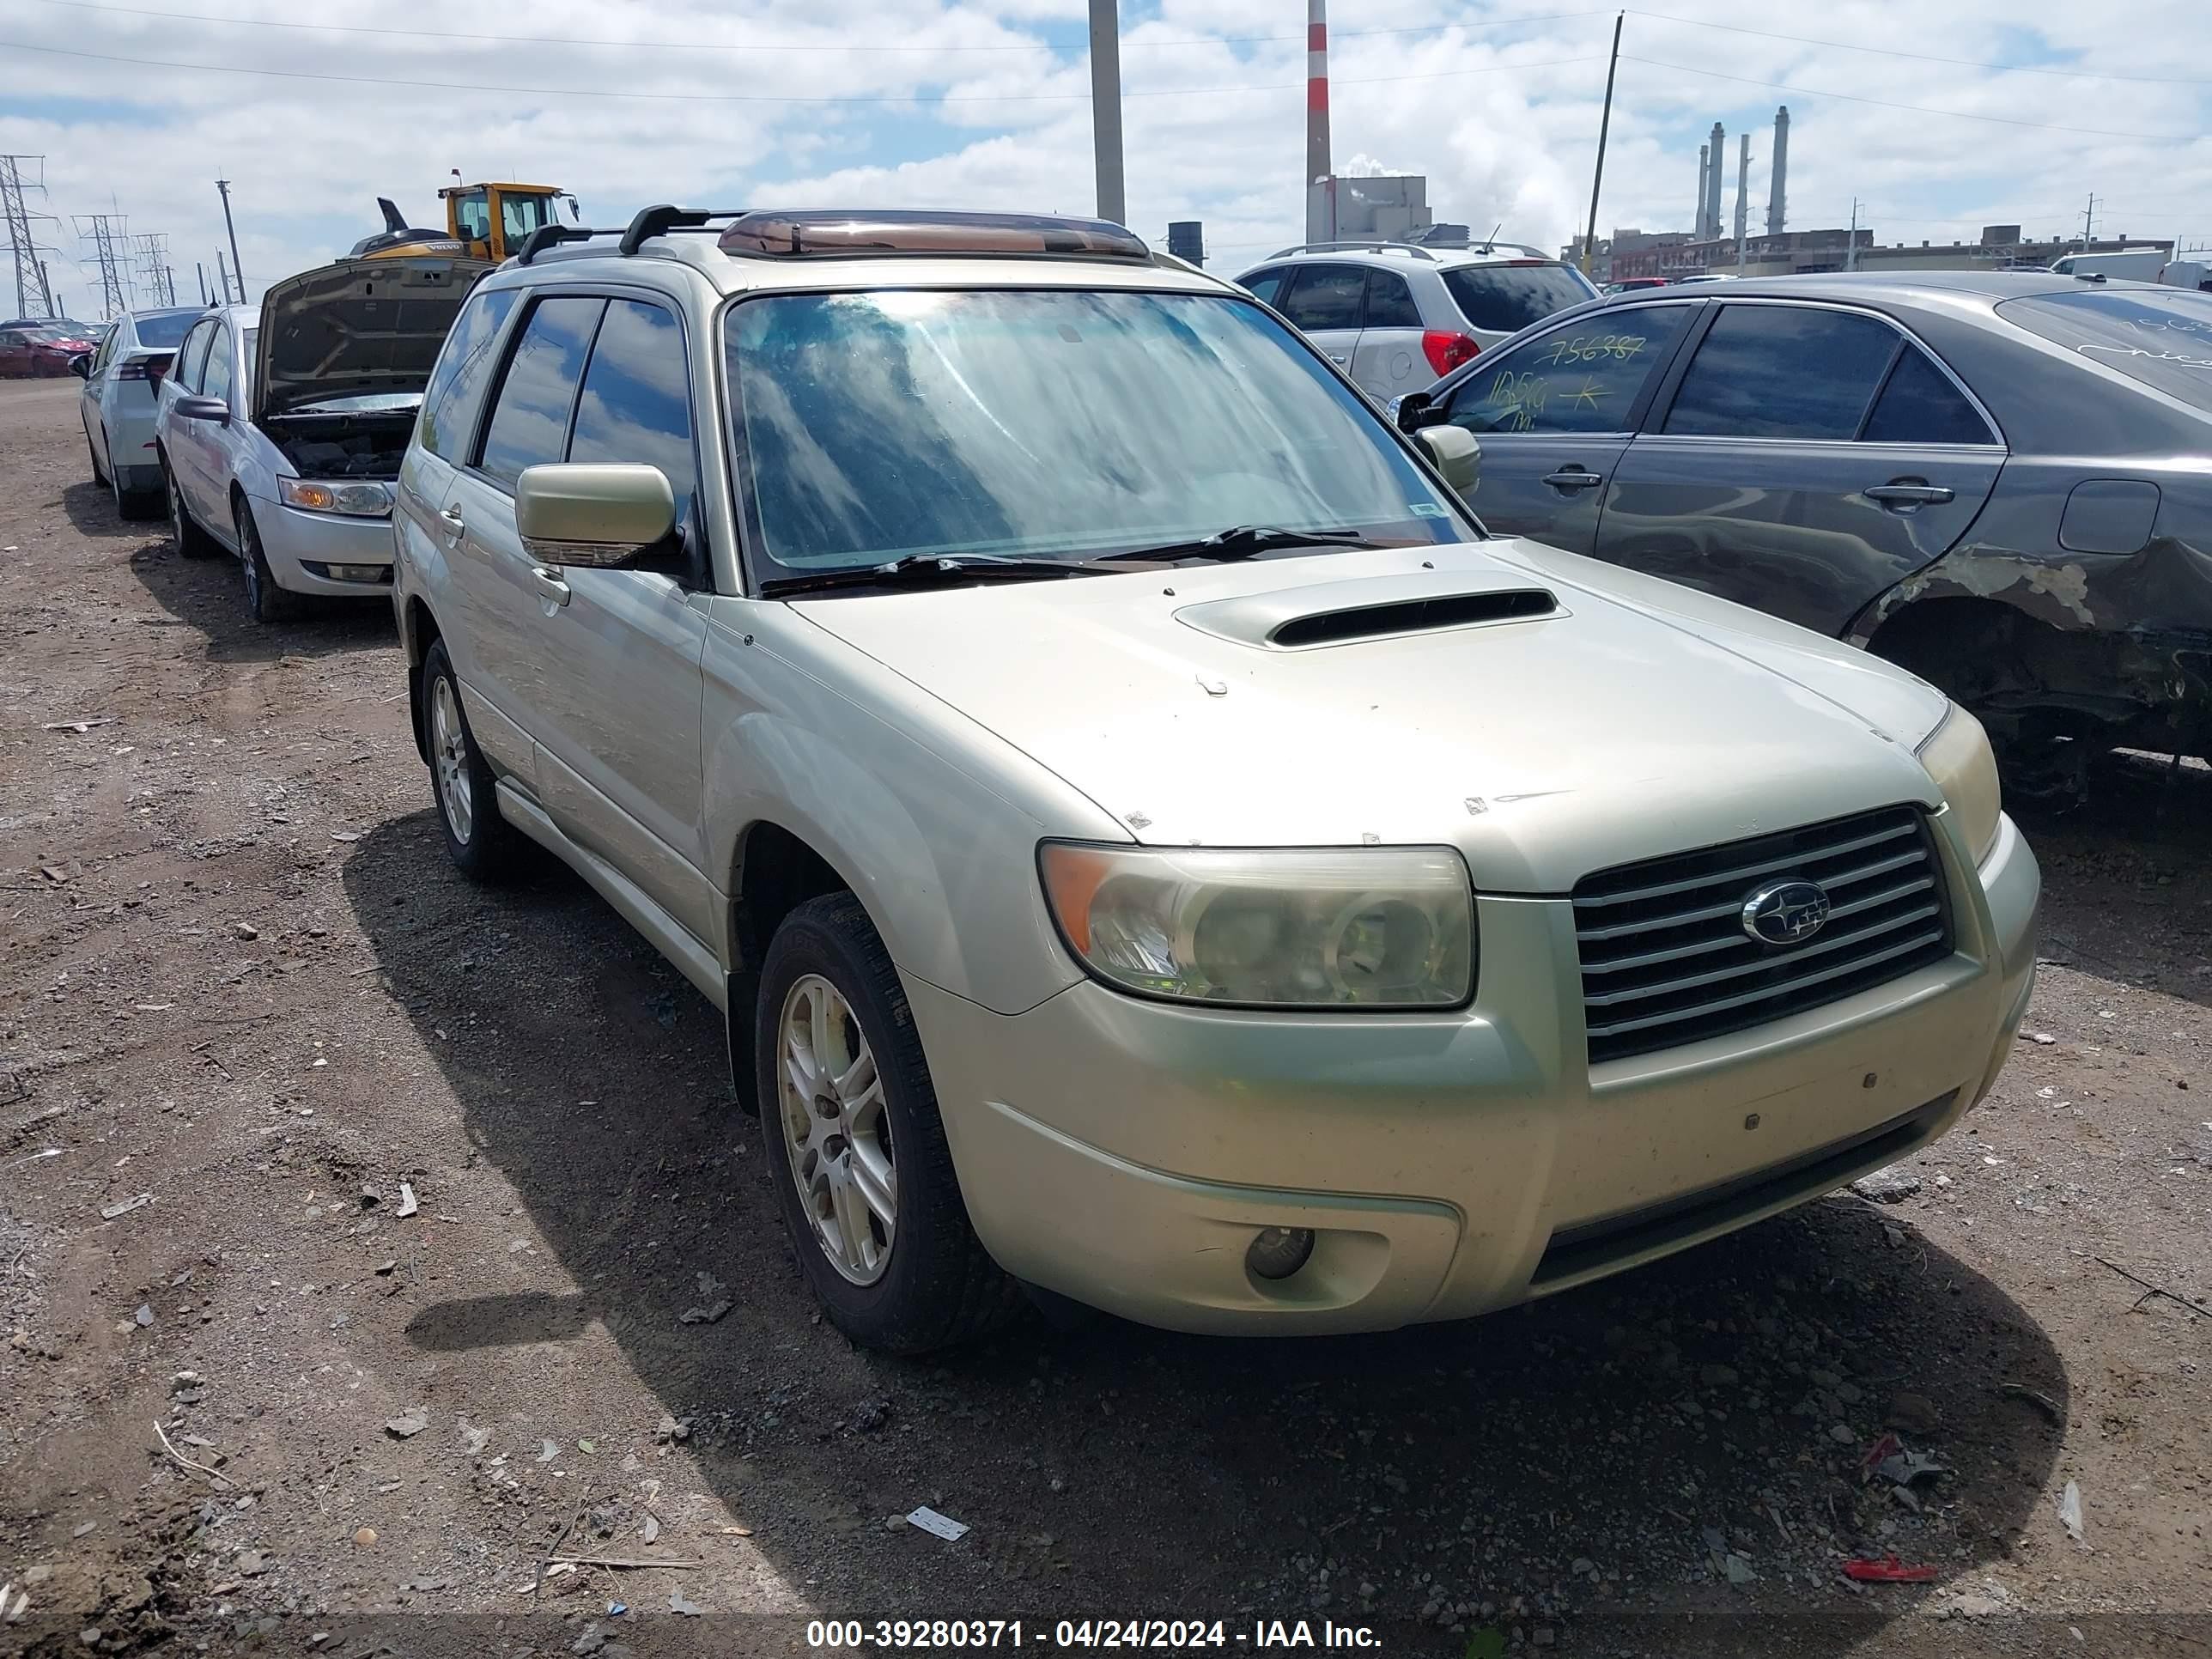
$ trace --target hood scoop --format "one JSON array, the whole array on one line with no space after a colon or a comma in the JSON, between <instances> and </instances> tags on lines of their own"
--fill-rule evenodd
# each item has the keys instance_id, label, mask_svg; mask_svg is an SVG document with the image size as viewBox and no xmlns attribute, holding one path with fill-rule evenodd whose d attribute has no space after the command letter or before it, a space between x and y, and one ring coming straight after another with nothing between
<instances>
[{"instance_id":1,"label":"hood scoop","mask_svg":"<svg viewBox=\"0 0 2212 1659\"><path fill-rule=\"evenodd\" d=\"M1516 571L1480 573L1462 570L1408 573L1306 586L1182 607L1173 614L1184 624L1235 643L1280 650L1293 650L1555 617L1565 613L1555 595L1546 588L1527 586Z\"/></svg>"}]
</instances>

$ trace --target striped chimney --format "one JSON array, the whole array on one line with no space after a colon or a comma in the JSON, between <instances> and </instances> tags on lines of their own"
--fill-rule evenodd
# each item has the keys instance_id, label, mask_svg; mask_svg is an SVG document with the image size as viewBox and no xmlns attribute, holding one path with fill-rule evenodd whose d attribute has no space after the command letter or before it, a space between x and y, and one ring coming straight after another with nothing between
<instances>
[{"instance_id":1,"label":"striped chimney","mask_svg":"<svg viewBox=\"0 0 2212 1659\"><path fill-rule=\"evenodd\" d=\"M1325 0L1309 0L1309 60L1307 158L1307 240L1316 241L1333 240L1335 219L1329 121L1326 8Z\"/></svg>"}]
</instances>

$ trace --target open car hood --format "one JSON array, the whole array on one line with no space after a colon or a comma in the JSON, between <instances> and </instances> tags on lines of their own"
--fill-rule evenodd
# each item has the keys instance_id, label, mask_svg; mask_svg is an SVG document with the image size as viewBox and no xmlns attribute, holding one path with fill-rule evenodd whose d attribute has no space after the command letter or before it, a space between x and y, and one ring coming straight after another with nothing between
<instances>
[{"instance_id":1,"label":"open car hood","mask_svg":"<svg viewBox=\"0 0 2212 1659\"><path fill-rule=\"evenodd\" d=\"M486 261L441 257L347 259L285 279L265 291L258 340L255 420L280 416L325 400L374 394L422 393L452 322L477 280L493 267Z\"/></svg>"}]
</instances>

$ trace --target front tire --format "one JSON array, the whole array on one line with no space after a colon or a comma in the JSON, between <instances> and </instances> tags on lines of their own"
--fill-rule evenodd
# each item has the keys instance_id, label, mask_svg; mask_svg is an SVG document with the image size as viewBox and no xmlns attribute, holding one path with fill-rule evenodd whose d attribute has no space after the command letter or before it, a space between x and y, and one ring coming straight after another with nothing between
<instances>
[{"instance_id":1,"label":"front tire","mask_svg":"<svg viewBox=\"0 0 2212 1659\"><path fill-rule=\"evenodd\" d=\"M500 813L496 795L496 776L477 747L467 723L457 678L442 641L436 641L427 653L420 676L423 730L428 739L435 803L450 858L465 876L479 884L493 884L513 878L522 854L518 836Z\"/></svg>"},{"instance_id":2,"label":"front tire","mask_svg":"<svg viewBox=\"0 0 2212 1659\"><path fill-rule=\"evenodd\" d=\"M805 1277L834 1324L862 1346L902 1354L922 1352L971 1340L1001 1324L1019 1304L1019 1287L990 1259L975 1234L963 1203L927 1065L896 969L858 899L840 892L802 903L780 926L764 958L756 1011L756 1079L771 1178Z\"/></svg>"},{"instance_id":3,"label":"front tire","mask_svg":"<svg viewBox=\"0 0 2212 1659\"><path fill-rule=\"evenodd\" d=\"M290 621L299 612L297 598L279 586L268 562L250 509L241 500L236 508L236 520L247 605L255 622L266 625Z\"/></svg>"}]
</instances>

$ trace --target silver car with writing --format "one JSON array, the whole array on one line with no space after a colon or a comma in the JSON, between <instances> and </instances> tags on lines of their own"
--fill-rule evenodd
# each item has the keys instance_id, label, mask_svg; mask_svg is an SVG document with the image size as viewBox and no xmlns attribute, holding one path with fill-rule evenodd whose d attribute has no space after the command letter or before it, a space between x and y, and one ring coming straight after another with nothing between
<instances>
[{"instance_id":1,"label":"silver car with writing","mask_svg":"<svg viewBox=\"0 0 2212 1659\"><path fill-rule=\"evenodd\" d=\"M483 282L449 337L398 484L396 599L418 739L450 856L482 880L507 873L525 838L570 864L723 1011L738 1095L760 1117L774 1193L830 1317L865 1343L915 1351L972 1336L1037 1291L1164 1326L1214 1332L1364 1331L1478 1314L1626 1268L1795 1206L1941 1136L1990 1088L2030 995L2039 883L1977 722L1917 678L1820 636L1668 582L1485 532L1461 503L1480 459L1460 428L1398 434L1323 357L1250 296L1099 223L1003 215L717 215L659 208L617 233L559 228Z\"/></svg>"}]
</instances>

